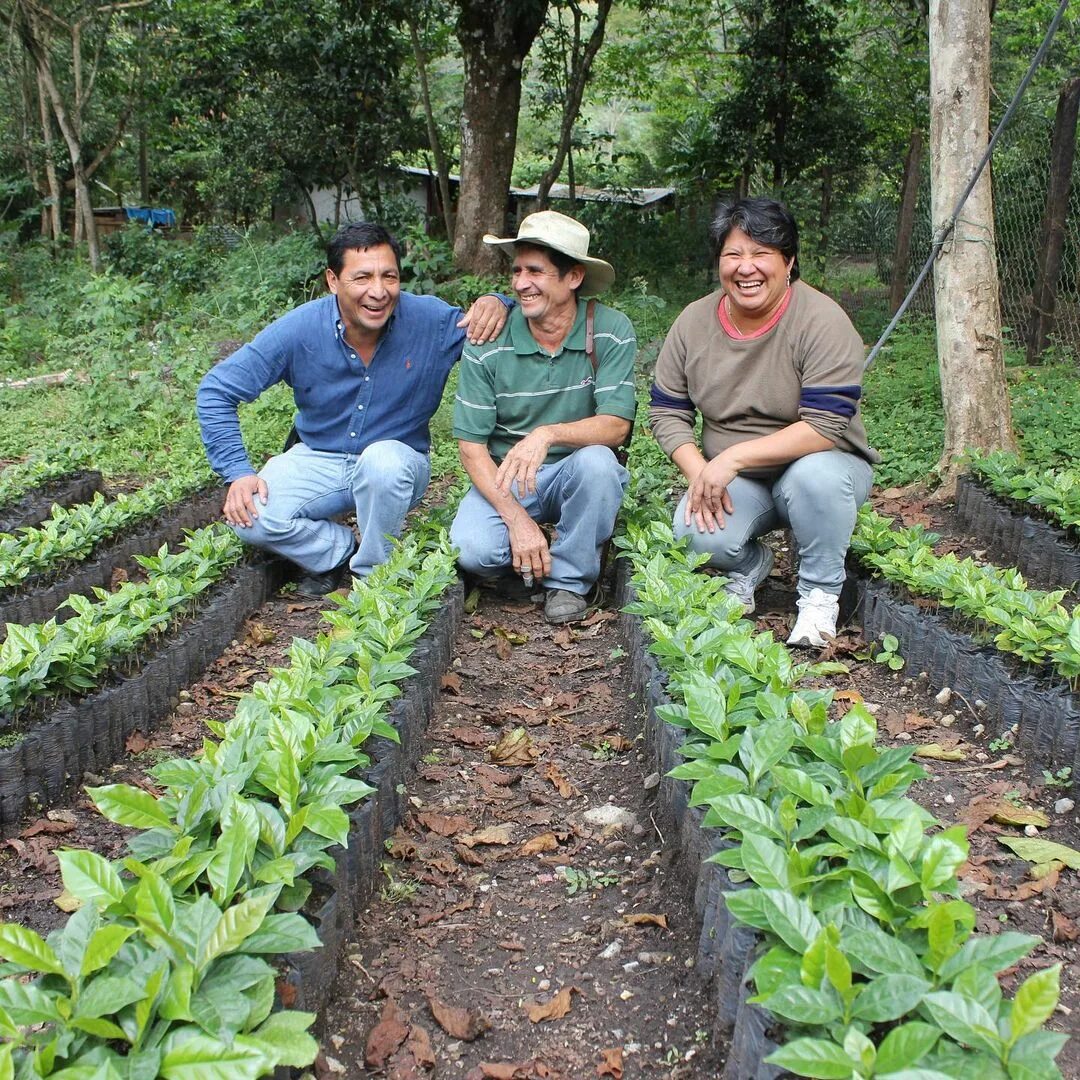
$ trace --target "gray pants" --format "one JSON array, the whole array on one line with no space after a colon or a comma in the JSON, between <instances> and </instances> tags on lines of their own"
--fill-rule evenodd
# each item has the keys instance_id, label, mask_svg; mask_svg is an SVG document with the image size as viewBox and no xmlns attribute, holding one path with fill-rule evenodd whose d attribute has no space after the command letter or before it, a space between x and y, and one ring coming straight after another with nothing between
<instances>
[{"instance_id":1,"label":"gray pants","mask_svg":"<svg viewBox=\"0 0 1080 1080\"><path fill-rule=\"evenodd\" d=\"M872 466L859 456L835 449L807 455L789 464L775 481L763 481L737 476L728 487L735 512L725 516L725 527L714 532L699 531L696 522L687 527L684 522L686 496L681 500L674 516L675 537L690 536L693 550L710 556L708 566L740 573L750 571L758 559L752 540L777 528L790 527L794 535L799 561L798 592L805 597L814 588L839 595L845 578L845 559L859 506L868 498L872 485Z\"/></svg>"}]
</instances>

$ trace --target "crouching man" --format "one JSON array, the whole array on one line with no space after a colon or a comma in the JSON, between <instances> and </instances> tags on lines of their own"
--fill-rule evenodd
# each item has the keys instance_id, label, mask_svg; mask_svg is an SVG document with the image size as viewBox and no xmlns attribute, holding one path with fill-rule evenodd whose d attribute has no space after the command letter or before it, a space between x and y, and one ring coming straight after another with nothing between
<instances>
[{"instance_id":1,"label":"crouching man","mask_svg":"<svg viewBox=\"0 0 1080 1080\"><path fill-rule=\"evenodd\" d=\"M473 484L457 511L451 532L463 571L484 579L512 571L542 583L546 590L545 614L549 622L563 623L582 618L588 607L587 596L599 576L602 546L611 535L628 476L614 452L629 435L635 410L633 377L636 340L630 321L619 312L584 298L609 288L615 277L611 264L588 255L589 232L582 224L558 212L544 211L525 217L515 238L484 237L485 243L513 250L512 289L518 303L498 337L486 346L465 345L453 418L461 460ZM550 545L540 524L554 524L556 536Z\"/></svg>"}]
</instances>

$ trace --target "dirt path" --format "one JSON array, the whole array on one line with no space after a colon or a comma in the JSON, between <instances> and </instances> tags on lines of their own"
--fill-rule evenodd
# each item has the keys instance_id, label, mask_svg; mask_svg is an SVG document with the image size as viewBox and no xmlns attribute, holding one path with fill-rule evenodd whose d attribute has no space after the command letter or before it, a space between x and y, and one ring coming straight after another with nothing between
<instances>
[{"instance_id":1,"label":"dirt path","mask_svg":"<svg viewBox=\"0 0 1080 1080\"><path fill-rule=\"evenodd\" d=\"M667 823L655 816L653 788L640 753L640 712L628 697L614 612L601 613L574 630L550 628L537 606L485 596L458 636L453 668L443 680L423 765L408 792L411 811L388 847L381 893L354 929L323 1026L323 1075L484 1078L659 1077L687 1079L716 1075L718 1066L707 1041L712 1022L707 994L692 970L697 934ZM605 825L595 810L623 820Z\"/></svg>"}]
</instances>

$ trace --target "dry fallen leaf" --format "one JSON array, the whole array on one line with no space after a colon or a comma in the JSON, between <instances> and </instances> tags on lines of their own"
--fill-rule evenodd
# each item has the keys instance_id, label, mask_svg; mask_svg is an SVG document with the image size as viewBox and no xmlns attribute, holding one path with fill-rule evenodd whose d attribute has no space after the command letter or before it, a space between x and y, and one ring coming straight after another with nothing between
<instances>
[{"instance_id":1,"label":"dry fallen leaf","mask_svg":"<svg viewBox=\"0 0 1080 1080\"><path fill-rule=\"evenodd\" d=\"M474 767L477 775L496 786L509 787L521 780L521 774L508 772L483 764L478 764Z\"/></svg>"},{"instance_id":2,"label":"dry fallen leaf","mask_svg":"<svg viewBox=\"0 0 1080 1080\"><path fill-rule=\"evenodd\" d=\"M460 913L464 911L472 909L474 905L471 900L466 900L458 904L442 909L435 911L430 911L420 916L417 921L419 927L425 927L433 924L451 915Z\"/></svg>"},{"instance_id":3,"label":"dry fallen leaf","mask_svg":"<svg viewBox=\"0 0 1080 1080\"><path fill-rule=\"evenodd\" d=\"M541 777L551 782L562 798L569 799L578 791L565 776L554 762L547 762L539 772Z\"/></svg>"},{"instance_id":4,"label":"dry fallen leaf","mask_svg":"<svg viewBox=\"0 0 1080 1080\"><path fill-rule=\"evenodd\" d=\"M35 821L20 833L20 837L27 839L42 834L56 835L71 832L76 828L76 822L64 820L51 820L47 818L42 818Z\"/></svg>"},{"instance_id":5,"label":"dry fallen leaf","mask_svg":"<svg viewBox=\"0 0 1080 1080\"><path fill-rule=\"evenodd\" d=\"M559 849L558 840L553 832L545 832L529 840L518 850L517 854L523 857Z\"/></svg>"},{"instance_id":6,"label":"dry fallen leaf","mask_svg":"<svg viewBox=\"0 0 1080 1080\"><path fill-rule=\"evenodd\" d=\"M1048 816L1040 810L1027 806L1017 806L1003 798L995 801L991 820L1003 824L1022 828L1028 825L1032 825L1038 828L1047 828L1050 823Z\"/></svg>"},{"instance_id":7,"label":"dry fallen leaf","mask_svg":"<svg viewBox=\"0 0 1080 1080\"><path fill-rule=\"evenodd\" d=\"M1012 889L996 885L992 885L981 894L988 899L1015 901L1023 901L1046 890L1055 888L1059 880L1062 864L1054 862L1044 872L1036 875L1036 880L1023 882ZM1042 869L1041 867L1033 867L1032 874Z\"/></svg>"},{"instance_id":8,"label":"dry fallen leaf","mask_svg":"<svg viewBox=\"0 0 1080 1080\"><path fill-rule=\"evenodd\" d=\"M1077 940L1080 935L1080 930L1072 920L1056 910L1051 910L1053 929L1053 940L1060 943Z\"/></svg>"},{"instance_id":9,"label":"dry fallen leaf","mask_svg":"<svg viewBox=\"0 0 1080 1080\"><path fill-rule=\"evenodd\" d=\"M864 702L864 696L856 689L842 689L835 691L833 700L849 702L853 704Z\"/></svg>"},{"instance_id":10,"label":"dry fallen leaf","mask_svg":"<svg viewBox=\"0 0 1080 1080\"><path fill-rule=\"evenodd\" d=\"M494 826L489 826L477 832L461 837L460 843L470 848L480 845L509 845L512 841L513 827L510 823Z\"/></svg>"},{"instance_id":11,"label":"dry fallen leaf","mask_svg":"<svg viewBox=\"0 0 1080 1080\"><path fill-rule=\"evenodd\" d=\"M523 941L512 939L508 939L503 941L498 942L498 947L508 951L517 952L524 952L526 947Z\"/></svg>"},{"instance_id":12,"label":"dry fallen leaf","mask_svg":"<svg viewBox=\"0 0 1080 1080\"><path fill-rule=\"evenodd\" d=\"M572 993L582 993L576 986L568 986L561 989L547 1002L526 1007L530 1022L536 1023L563 1018L570 1012Z\"/></svg>"},{"instance_id":13,"label":"dry fallen leaf","mask_svg":"<svg viewBox=\"0 0 1080 1080\"><path fill-rule=\"evenodd\" d=\"M505 636L501 635L497 635L495 639L495 650L496 654L500 660L507 661L511 659L512 655L512 646Z\"/></svg>"},{"instance_id":14,"label":"dry fallen leaf","mask_svg":"<svg viewBox=\"0 0 1080 1080\"><path fill-rule=\"evenodd\" d=\"M409 1034L409 1028L406 1015L392 1000L388 1000L378 1022L369 1035L365 1050L365 1062L369 1067L380 1068L385 1066L394 1052L404 1043Z\"/></svg>"},{"instance_id":15,"label":"dry fallen leaf","mask_svg":"<svg viewBox=\"0 0 1080 1080\"><path fill-rule=\"evenodd\" d=\"M930 743L916 747L914 753L915 757L937 760L954 761L966 760L968 754L960 748L946 749L939 743Z\"/></svg>"},{"instance_id":16,"label":"dry fallen leaf","mask_svg":"<svg viewBox=\"0 0 1080 1080\"><path fill-rule=\"evenodd\" d=\"M620 1080L623 1076L623 1051L621 1047L600 1050L603 1059L597 1067L597 1077L611 1077L615 1080Z\"/></svg>"},{"instance_id":17,"label":"dry fallen leaf","mask_svg":"<svg viewBox=\"0 0 1080 1080\"><path fill-rule=\"evenodd\" d=\"M624 921L627 925L655 925L665 929L668 928L667 918L665 914L643 913L635 913L622 916Z\"/></svg>"},{"instance_id":18,"label":"dry fallen leaf","mask_svg":"<svg viewBox=\"0 0 1080 1080\"><path fill-rule=\"evenodd\" d=\"M482 854L460 843L454 845L454 850L459 859L467 865L476 866L481 866L485 865L485 860Z\"/></svg>"},{"instance_id":19,"label":"dry fallen leaf","mask_svg":"<svg viewBox=\"0 0 1080 1080\"><path fill-rule=\"evenodd\" d=\"M485 1080L527 1080L532 1072L532 1067L530 1063L480 1063L479 1068L481 1077Z\"/></svg>"},{"instance_id":20,"label":"dry fallen leaf","mask_svg":"<svg viewBox=\"0 0 1080 1080\"><path fill-rule=\"evenodd\" d=\"M538 758L539 754L526 730L519 727L502 736L497 743L489 752L492 761L497 764L507 766L524 766L531 765Z\"/></svg>"},{"instance_id":21,"label":"dry fallen leaf","mask_svg":"<svg viewBox=\"0 0 1080 1080\"><path fill-rule=\"evenodd\" d=\"M70 914L78 910L82 905L82 901L80 900L66 889L63 889L59 895L54 898L53 902L60 910Z\"/></svg>"},{"instance_id":22,"label":"dry fallen leaf","mask_svg":"<svg viewBox=\"0 0 1080 1080\"><path fill-rule=\"evenodd\" d=\"M436 1061L430 1038L425 1028L414 1023L411 1028L404 1050L407 1059L402 1063L407 1068L415 1064L427 1072L434 1070ZM401 1071L403 1077L413 1075L408 1072ZM392 1071L389 1076L394 1076Z\"/></svg>"},{"instance_id":23,"label":"dry fallen leaf","mask_svg":"<svg viewBox=\"0 0 1080 1080\"><path fill-rule=\"evenodd\" d=\"M476 747L487 746L490 742L490 736L477 728L460 726L449 729L448 733L454 740L466 746Z\"/></svg>"},{"instance_id":24,"label":"dry fallen leaf","mask_svg":"<svg viewBox=\"0 0 1080 1080\"><path fill-rule=\"evenodd\" d=\"M426 829L440 836L449 837L465 831L472 827L472 821L463 815L446 815L430 812L424 812L416 815L416 821Z\"/></svg>"},{"instance_id":25,"label":"dry fallen leaf","mask_svg":"<svg viewBox=\"0 0 1080 1080\"><path fill-rule=\"evenodd\" d=\"M446 690L455 695L461 696L462 683L461 676L454 672L448 672L441 675L440 684L441 689Z\"/></svg>"},{"instance_id":26,"label":"dry fallen leaf","mask_svg":"<svg viewBox=\"0 0 1080 1080\"><path fill-rule=\"evenodd\" d=\"M490 1022L479 1010L448 1006L432 995L428 995L429 1006L435 1019L445 1032L453 1038L465 1041L473 1041L491 1028Z\"/></svg>"},{"instance_id":27,"label":"dry fallen leaf","mask_svg":"<svg viewBox=\"0 0 1080 1080\"><path fill-rule=\"evenodd\" d=\"M135 729L125 742L125 747L128 752L134 755L144 752L150 745L149 740L139 731Z\"/></svg>"},{"instance_id":28,"label":"dry fallen leaf","mask_svg":"<svg viewBox=\"0 0 1080 1080\"><path fill-rule=\"evenodd\" d=\"M276 638L276 632L271 628L260 622L252 622L248 624L247 637L247 641L252 644L261 646L271 644Z\"/></svg>"}]
</instances>

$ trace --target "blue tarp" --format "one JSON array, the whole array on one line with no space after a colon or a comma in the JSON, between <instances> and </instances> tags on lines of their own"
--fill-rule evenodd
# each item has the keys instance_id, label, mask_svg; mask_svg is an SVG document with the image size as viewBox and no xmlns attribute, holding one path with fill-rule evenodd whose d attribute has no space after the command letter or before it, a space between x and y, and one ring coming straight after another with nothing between
<instances>
[{"instance_id":1,"label":"blue tarp","mask_svg":"<svg viewBox=\"0 0 1080 1080\"><path fill-rule=\"evenodd\" d=\"M128 221L137 222L152 227L176 227L176 217L174 211L168 208L124 207L124 211Z\"/></svg>"}]
</instances>

